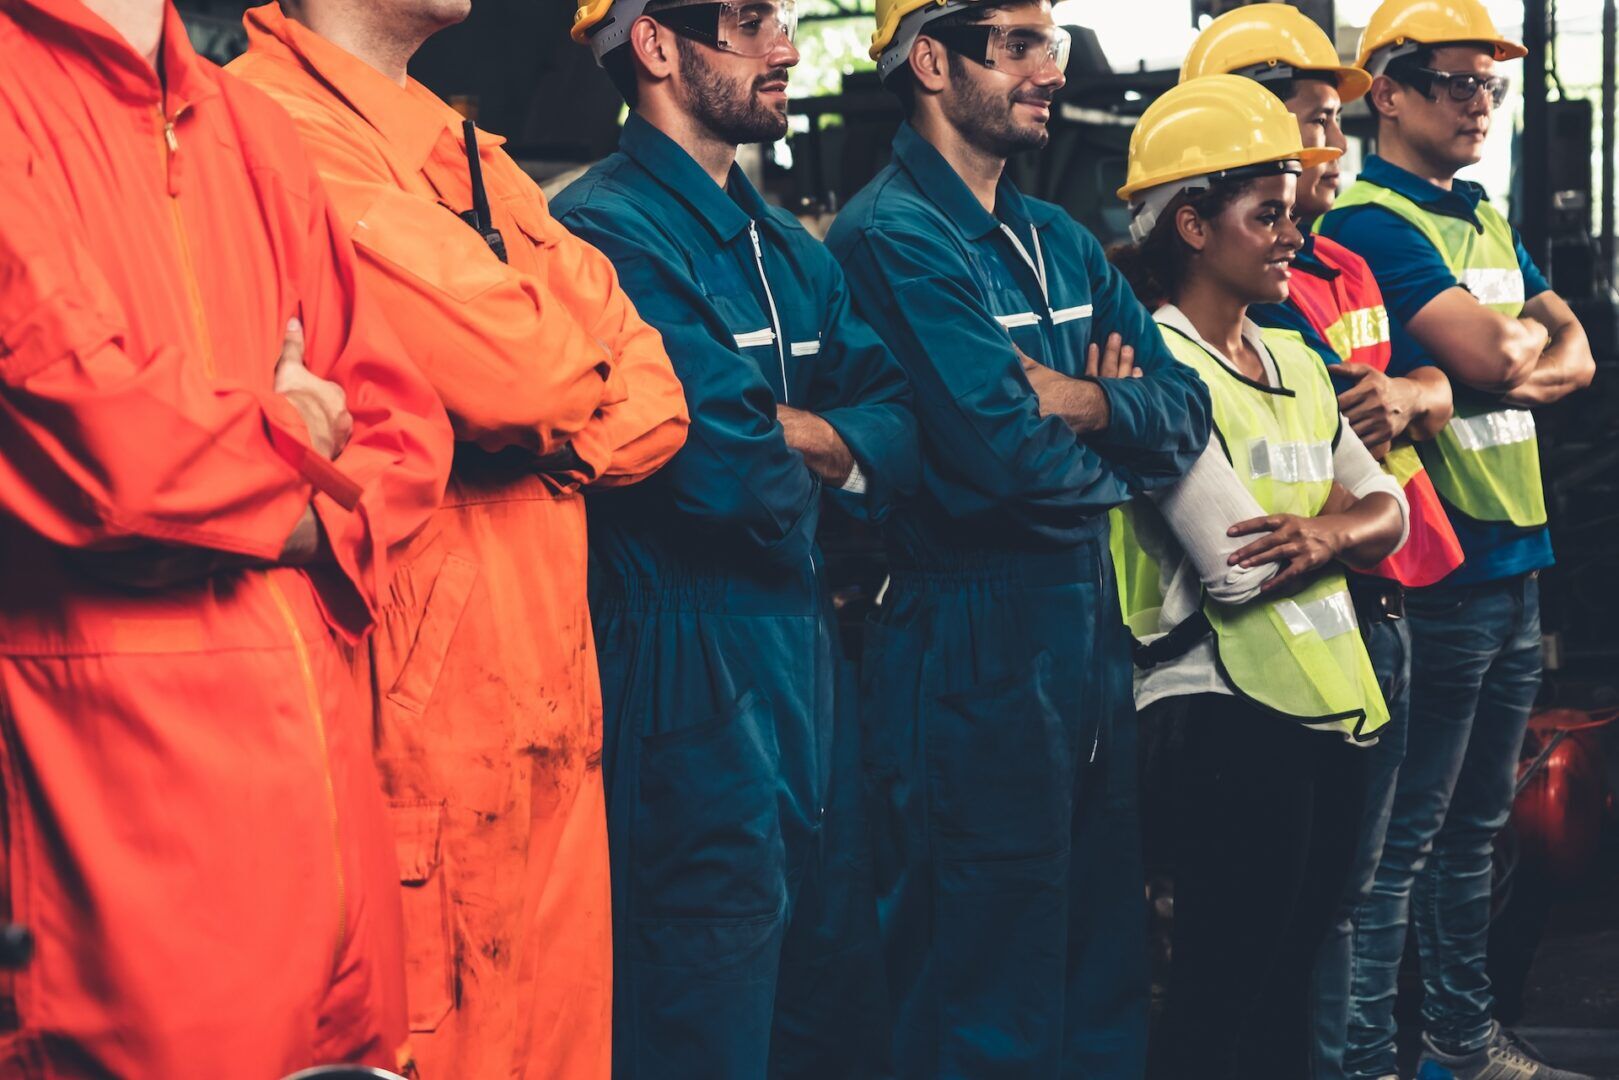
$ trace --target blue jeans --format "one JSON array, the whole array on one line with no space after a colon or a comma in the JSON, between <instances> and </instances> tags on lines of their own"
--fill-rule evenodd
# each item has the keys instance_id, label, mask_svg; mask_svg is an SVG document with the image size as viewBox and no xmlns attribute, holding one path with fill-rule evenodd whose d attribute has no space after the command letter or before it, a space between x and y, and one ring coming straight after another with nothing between
<instances>
[{"instance_id":1,"label":"blue jeans","mask_svg":"<svg viewBox=\"0 0 1619 1080\"><path fill-rule=\"evenodd\" d=\"M1317 954L1312 993L1312 1020L1315 1042L1313 1080L1343 1080L1345 1046L1349 1016L1353 958L1355 954L1355 914L1371 894L1393 806L1396 780L1405 753L1410 702L1410 671L1411 636L1406 620L1374 622L1363 629L1367 649L1389 712L1389 721L1378 733L1378 742L1367 751L1367 786L1358 848L1337 920Z\"/></svg>"},{"instance_id":2,"label":"blue jeans","mask_svg":"<svg viewBox=\"0 0 1619 1080\"><path fill-rule=\"evenodd\" d=\"M1410 721L1406 759L1400 770L1383 853L1370 896L1357 913L1353 991L1344 1070L1353 1080L1367 1080L1396 1073L1394 1004L1408 918L1416 926L1424 983L1423 1023L1428 1036L1445 1052L1466 1053L1484 1046L1490 1032L1492 999L1485 964L1490 917L1493 840L1510 814L1520 747L1542 675L1538 580L1533 574L1456 588L1440 586L1408 593L1406 607L1412 645Z\"/></svg>"}]
</instances>

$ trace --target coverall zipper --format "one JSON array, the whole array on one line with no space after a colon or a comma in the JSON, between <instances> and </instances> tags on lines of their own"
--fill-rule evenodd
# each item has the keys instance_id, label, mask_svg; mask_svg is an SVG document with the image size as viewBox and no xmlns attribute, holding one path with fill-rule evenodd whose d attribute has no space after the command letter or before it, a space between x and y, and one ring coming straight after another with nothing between
<instances>
[{"instance_id":1,"label":"coverall zipper","mask_svg":"<svg viewBox=\"0 0 1619 1080\"><path fill-rule=\"evenodd\" d=\"M762 283L770 313L771 325L776 337L775 341L782 381L782 404L790 404L783 338L783 331L765 270L762 247L755 221L750 220L748 226L757 269Z\"/></svg>"},{"instance_id":2,"label":"coverall zipper","mask_svg":"<svg viewBox=\"0 0 1619 1080\"><path fill-rule=\"evenodd\" d=\"M320 749L332 833L335 877L338 896L338 929L333 958L334 968L340 960L346 940L346 885L342 859L342 838L325 725L319 690L306 644L300 631L290 603L272 574L267 574L265 579L272 597L288 629L304 686Z\"/></svg>"},{"instance_id":3,"label":"coverall zipper","mask_svg":"<svg viewBox=\"0 0 1619 1080\"><path fill-rule=\"evenodd\" d=\"M781 323L764 265L762 245L755 220L750 220L748 226L756 267L763 287L769 310L771 326L774 333L782 384L782 404L790 406L790 394L785 359L784 329ZM818 573L812 553L808 558L811 581L818 591ZM817 820L826 813L824 807L820 807ZM820 793L817 789L817 806Z\"/></svg>"},{"instance_id":4,"label":"coverall zipper","mask_svg":"<svg viewBox=\"0 0 1619 1080\"><path fill-rule=\"evenodd\" d=\"M210 380L217 376L214 354L187 229L179 201L179 189L176 171L180 146L175 127L184 106L170 119L161 105L154 107L161 125L160 140L169 204L182 266L183 276L202 359L204 372Z\"/></svg>"}]
</instances>

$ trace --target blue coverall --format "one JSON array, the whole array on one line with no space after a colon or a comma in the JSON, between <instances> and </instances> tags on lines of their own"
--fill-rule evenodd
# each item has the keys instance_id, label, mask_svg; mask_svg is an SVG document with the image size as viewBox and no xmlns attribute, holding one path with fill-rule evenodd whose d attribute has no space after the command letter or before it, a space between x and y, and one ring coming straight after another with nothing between
<instances>
[{"instance_id":1,"label":"blue coverall","mask_svg":"<svg viewBox=\"0 0 1619 1080\"><path fill-rule=\"evenodd\" d=\"M848 276L857 308L882 335L912 380L923 449L923 492L884 528L893 577L881 610L866 632L862 702L882 929L897 1022L894 1054L903 1077L1084 1077L1129 1080L1143 1072L1148 991L1130 649L1109 560L1107 510L1140 491L1178 479L1204 449L1210 433L1208 392L1191 369L1177 363L1094 237L1055 206L1025 197L1004 177L991 215L933 146L907 123L895 137L893 161L840 214L827 240ZM1087 345L1115 330L1134 348L1143 378L1101 381L1112 417L1105 431L1080 439L1058 418L1043 418L1015 349L1066 375L1083 374Z\"/></svg>"},{"instance_id":2,"label":"blue coverall","mask_svg":"<svg viewBox=\"0 0 1619 1080\"><path fill-rule=\"evenodd\" d=\"M652 480L590 499L591 598L604 695L604 742L615 922L615 1074L622 1077L859 1077L880 1074L887 1023L861 781L854 677L841 655L816 534L824 497L874 522L918 486L917 431L904 374L872 329L851 310L843 275L829 252L788 213L768 206L737 168L722 190L675 141L632 113L618 150L560 195L553 206L560 221L607 254L643 318L659 330L686 392L692 422L685 447ZM775 414L778 402L819 414L844 438L859 468L858 490L828 491L786 441Z\"/></svg>"}]
</instances>

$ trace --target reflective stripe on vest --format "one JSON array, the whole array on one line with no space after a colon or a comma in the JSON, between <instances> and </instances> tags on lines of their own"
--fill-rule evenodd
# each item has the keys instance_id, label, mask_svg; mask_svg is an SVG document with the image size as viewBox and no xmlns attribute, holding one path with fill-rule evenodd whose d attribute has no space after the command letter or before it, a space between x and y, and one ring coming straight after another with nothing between
<instances>
[{"instance_id":1,"label":"reflective stripe on vest","mask_svg":"<svg viewBox=\"0 0 1619 1080\"><path fill-rule=\"evenodd\" d=\"M1357 739L1370 738L1387 720L1387 709L1358 629L1344 577L1337 569L1324 569L1288 598L1257 598L1244 605L1223 605L1205 596L1201 607L1211 626L1219 671L1235 694L1269 712ZM1248 382L1183 334L1164 326L1164 339L1178 359L1198 372L1210 389L1216 430L1242 482L1265 512L1315 516L1325 503L1332 488L1331 446L1340 425L1336 401L1325 367L1297 333L1266 329L1262 337L1276 365L1278 386L1265 388ZM1136 501L1116 512L1111 544L1125 621L1139 638L1171 629L1160 624L1163 595L1158 558L1163 555L1171 565L1185 556L1151 502Z\"/></svg>"},{"instance_id":2,"label":"reflective stripe on vest","mask_svg":"<svg viewBox=\"0 0 1619 1080\"><path fill-rule=\"evenodd\" d=\"M1417 448L1437 490L1449 506L1480 522L1509 523L1529 529L1546 524L1546 513L1538 450L1532 424L1509 414L1529 415L1521 410L1498 410L1458 401L1452 422L1433 440ZM1360 179L1336 201L1339 208L1367 205L1382 207L1416 227L1442 257L1454 276L1479 302L1512 319L1522 314L1524 286L1512 229L1506 219L1486 201L1476 207L1477 223L1448 215L1435 214L1390 189Z\"/></svg>"}]
</instances>

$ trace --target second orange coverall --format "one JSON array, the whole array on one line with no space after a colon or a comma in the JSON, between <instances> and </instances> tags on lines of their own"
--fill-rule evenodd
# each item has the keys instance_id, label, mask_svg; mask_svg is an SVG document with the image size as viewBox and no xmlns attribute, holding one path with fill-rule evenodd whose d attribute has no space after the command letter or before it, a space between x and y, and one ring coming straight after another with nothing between
<instances>
[{"instance_id":1,"label":"second orange coverall","mask_svg":"<svg viewBox=\"0 0 1619 1080\"><path fill-rule=\"evenodd\" d=\"M426 521L449 471L453 440L442 406L356 283L356 258L285 113L193 52L177 12L168 4L158 69L78 0L0 0L0 843L0 917L27 925L37 942L33 961L0 981L0 1077L269 1080L310 1065L346 1060L395 1067L407 1042L399 898L366 712L332 632L353 642L372 622L394 549ZM304 324L308 370L344 388L354 433L316 495L297 465L310 450L302 417L273 387L284 331L295 314ZM114 562L233 555L238 567L141 589L108 580ZM330 556L304 567L272 566L312 498Z\"/></svg>"},{"instance_id":2,"label":"second orange coverall","mask_svg":"<svg viewBox=\"0 0 1619 1080\"><path fill-rule=\"evenodd\" d=\"M585 587L587 552L583 485L632 483L654 472L681 447L688 423L683 398L658 334L638 318L605 257L564 230L550 215L538 187L488 134L478 133L478 150L495 226L503 235L510 262L503 265L477 233L455 215L473 206L460 116L414 80L403 88L271 5L247 12L250 49L230 70L272 94L292 115L361 255L362 278L444 400L460 441L447 499L396 575L378 632L361 660L375 697L384 781L393 800L406 914L412 1042L426 1077L605 1078L609 1068L612 967L609 882L602 783L600 693Z\"/></svg>"}]
</instances>

